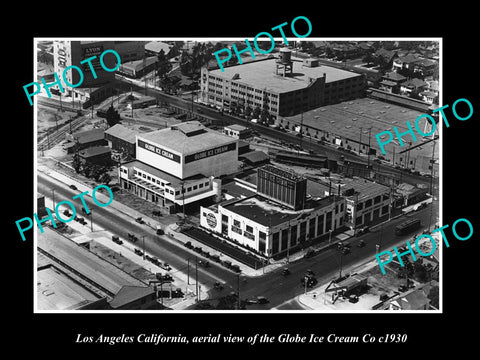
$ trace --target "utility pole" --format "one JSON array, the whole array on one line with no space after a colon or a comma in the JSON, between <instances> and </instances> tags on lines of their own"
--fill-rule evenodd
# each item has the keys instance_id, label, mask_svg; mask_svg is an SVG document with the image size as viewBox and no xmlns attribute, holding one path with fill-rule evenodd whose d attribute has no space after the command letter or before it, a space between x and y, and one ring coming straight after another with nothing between
<instances>
[{"instance_id":1,"label":"utility pole","mask_svg":"<svg viewBox=\"0 0 480 360\"><path fill-rule=\"evenodd\" d=\"M143 251L143 260L145 260L145 235L142 235Z\"/></svg>"},{"instance_id":2,"label":"utility pole","mask_svg":"<svg viewBox=\"0 0 480 360\"><path fill-rule=\"evenodd\" d=\"M52 189L52 195L53 205L53 209L55 209L55 200L54 191L56 190Z\"/></svg>"},{"instance_id":3,"label":"utility pole","mask_svg":"<svg viewBox=\"0 0 480 360\"><path fill-rule=\"evenodd\" d=\"M92 210L90 210L90 214L91 226L91 232L93 232L93 214Z\"/></svg>"},{"instance_id":4,"label":"utility pole","mask_svg":"<svg viewBox=\"0 0 480 360\"><path fill-rule=\"evenodd\" d=\"M185 197L184 193L185 195L184 186L184 182L181 183L182 199L182 206L183 210L182 208L183 214L183 221L185 224L185 217L186 219L185 210L185 198L183 197Z\"/></svg>"},{"instance_id":5,"label":"utility pole","mask_svg":"<svg viewBox=\"0 0 480 360\"><path fill-rule=\"evenodd\" d=\"M237 298L238 296L237 303L237 310L241 309L240 308L240 274L237 274Z\"/></svg>"},{"instance_id":6,"label":"utility pole","mask_svg":"<svg viewBox=\"0 0 480 360\"><path fill-rule=\"evenodd\" d=\"M368 148L367 163L368 169L370 166L370 157L371 147L370 143L371 139L371 126L369 129L369 137Z\"/></svg>"},{"instance_id":7,"label":"utility pole","mask_svg":"<svg viewBox=\"0 0 480 360\"><path fill-rule=\"evenodd\" d=\"M187 258L187 285L189 285L189 266L190 268L189 261L191 259Z\"/></svg>"},{"instance_id":8,"label":"utility pole","mask_svg":"<svg viewBox=\"0 0 480 360\"><path fill-rule=\"evenodd\" d=\"M198 261L196 256L195 261L195 275L196 287L197 303L199 300L199 294L200 296L198 289Z\"/></svg>"},{"instance_id":9,"label":"utility pole","mask_svg":"<svg viewBox=\"0 0 480 360\"><path fill-rule=\"evenodd\" d=\"M362 133L362 127L360 127L360 134L359 149L359 153L361 153L361 147Z\"/></svg>"},{"instance_id":10,"label":"utility pole","mask_svg":"<svg viewBox=\"0 0 480 360\"><path fill-rule=\"evenodd\" d=\"M340 265L339 278L343 277L342 276L342 272L343 256L343 252L341 252L340 255Z\"/></svg>"}]
</instances>

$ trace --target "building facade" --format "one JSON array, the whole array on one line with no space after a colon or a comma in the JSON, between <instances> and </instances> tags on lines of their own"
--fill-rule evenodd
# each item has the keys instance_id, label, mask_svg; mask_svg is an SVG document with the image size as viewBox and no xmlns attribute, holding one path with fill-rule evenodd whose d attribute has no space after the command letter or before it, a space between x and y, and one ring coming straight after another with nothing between
<instances>
[{"instance_id":1,"label":"building facade","mask_svg":"<svg viewBox=\"0 0 480 360\"><path fill-rule=\"evenodd\" d=\"M208 198L217 199L221 194L221 182L217 177L238 171L238 155L237 140L206 128L197 121L192 121L149 133L136 135L136 160L124 163L119 168L119 182L122 188L140 197L164 207L169 207L172 211Z\"/></svg>"},{"instance_id":2,"label":"building facade","mask_svg":"<svg viewBox=\"0 0 480 360\"><path fill-rule=\"evenodd\" d=\"M303 188L305 184L300 176L287 176L287 172L269 165L257 170L264 173L257 176L257 193L250 196L236 198L208 207L201 207L200 216L200 224L205 230L266 257L288 255L289 250L303 246L306 242L331 233L345 226L346 203L345 198L334 194L322 197L308 198ZM285 200L287 194L291 194L291 202ZM269 194L268 199L265 194Z\"/></svg>"},{"instance_id":3,"label":"building facade","mask_svg":"<svg viewBox=\"0 0 480 360\"><path fill-rule=\"evenodd\" d=\"M314 61L308 61L302 62L289 60L288 55L281 55L283 66L279 68L279 59L268 59L227 67L222 71L203 68L201 72L201 93L202 101L220 108L240 114L248 114L247 108L263 111L274 121L280 116L289 116L324 105L360 97L363 93L366 83L363 75L327 66L321 65Z\"/></svg>"}]
</instances>

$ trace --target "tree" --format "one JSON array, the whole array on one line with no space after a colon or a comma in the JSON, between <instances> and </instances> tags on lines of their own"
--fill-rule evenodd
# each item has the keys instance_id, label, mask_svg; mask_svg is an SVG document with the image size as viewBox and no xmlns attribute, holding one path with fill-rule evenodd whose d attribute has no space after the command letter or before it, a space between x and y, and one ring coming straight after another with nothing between
<instances>
[{"instance_id":1,"label":"tree","mask_svg":"<svg viewBox=\"0 0 480 360\"><path fill-rule=\"evenodd\" d=\"M82 165L80 159L80 158L77 152L76 152L73 157L72 163L72 167L73 167L76 173L79 173Z\"/></svg>"},{"instance_id":2,"label":"tree","mask_svg":"<svg viewBox=\"0 0 480 360\"><path fill-rule=\"evenodd\" d=\"M112 177L108 172L104 172L100 177L98 181L108 186L108 185L112 179Z\"/></svg>"},{"instance_id":3,"label":"tree","mask_svg":"<svg viewBox=\"0 0 480 360\"><path fill-rule=\"evenodd\" d=\"M163 49L161 49L158 55L157 71L157 75L161 78L162 78L171 70L172 66L165 54Z\"/></svg>"},{"instance_id":4,"label":"tree","mask_svg":"<svg viewBox=\"0 0 480 360\"><path fill-rule=\"evenodd\" d=\"M108 109L106 113L106 120L109 127L116 125L121 119L119 114L118 111L113 108L113 105L111 105Z\"/></svg>"},{"instance_id":5,"label":"tree","mask_svg":"<svg viewBox=\"0 0 480 360\"><path fill-rule=\"evenodd\" d=\"M368 64L369 64L373 63L375 59L373 55L371 53L367 53L362 59L362 61Z\"/></svg>"},{"instance_id":6,"label":"tree","mask_svg":"<svg viewBox=\"0 0 480 360\"><path fill-rule=\"evenodd\" d=\"M93 169L91 164L87 163L85 163L82 168L83 172L83 173L86 177L90 177L91 174Z\"/></svg>"},{"instance_id":7,"label":"tree","mask_svg":"<svg viewBox=\"0 0 480 360\"><path fill-rule=\"evenodd\" d=\"M428 297L431 300L430 304L434 307L438 309L439 307L439 286L433 286L430 290Z\"/></svg>"}]
</instances>

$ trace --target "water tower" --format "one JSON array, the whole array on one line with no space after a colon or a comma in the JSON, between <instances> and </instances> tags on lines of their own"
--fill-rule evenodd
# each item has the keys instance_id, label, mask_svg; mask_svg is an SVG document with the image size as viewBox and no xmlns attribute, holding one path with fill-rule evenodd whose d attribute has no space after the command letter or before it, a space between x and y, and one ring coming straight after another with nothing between
<instances>
[{"instance_id":1,"label":"water tower","mask_svg":"<svg viewBox=\"0 0 480 360\"><path fill-rule=\"evenodd\" d=\"M279 50L279 56L276 60L275 65L275 74L278 75L279 73L286 77L288 73L292 74L293 72L293 62L291 59L291 50L287 48L284 47Z\"/></svg>"}]
</instances>

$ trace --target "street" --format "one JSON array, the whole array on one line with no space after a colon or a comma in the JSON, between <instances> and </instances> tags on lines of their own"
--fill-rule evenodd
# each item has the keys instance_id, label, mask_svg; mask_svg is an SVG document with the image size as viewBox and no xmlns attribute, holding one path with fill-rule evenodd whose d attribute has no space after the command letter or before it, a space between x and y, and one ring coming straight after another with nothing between
<instances>
[{"instance_id":1,"label":"street","mask_svg":"<svg viewBox=\"0 0 480 360\"><path fill-rule=\"evenodd\" d=\"M264 296L269 300L269 304L262 304L248 305L247 309L269 309L280 305L294 298L305 290L299 281L308 269L314 270L320 283L327 282L339 275L340 265L345 269L355 264L361 264L373 259L376 251L376 244L381 244L381 251L395 245L405 243L412 235L400 237L394 235L394 227L406 219L402 216L360 237L351 239L351 253L343 255L336 249L325 250L311 258L299 260L288 265L291 275L283 276L280 268L261 276L246 278L242 275L237 275L213 262L208 270L198 267L198 275L199 281L213 287L214 283L220 279L225 285L223 290L212 289L209 293L211 298L223 296L239 289L241 299L252 299L258 296ZM108 206L103 208L96 206L88 195L85 199L88 207L92 210L94 223L127 241L132 242L127 238L127 233L134 233L140 239L145 235L145 249L150 253L169 264L178 271L187 272L187 258L193 260L194 255L181 245L177 245L169 241L162 241L164 235L160 236L155 234L154 230L145 225L138 224L126 215L122 214ZM80 199L71 200L78 192L71 189L68 186L39 173L38 180L38 192L49 196L54 188L56 203L63 200L68 200L74 202L76 209L81 209L82 205ZM413 215L421 220L423 226L428 226L430 220L431 204ZM362 249L356 246L360 238L367 244ZM143 239L134 244L139 248L143 248ZM190 277L194 272L194 266L190 265ZM435 209L433 219L438 215ZM247 281L239 280L245 278Z\"/></svg>"}]
</instances>

